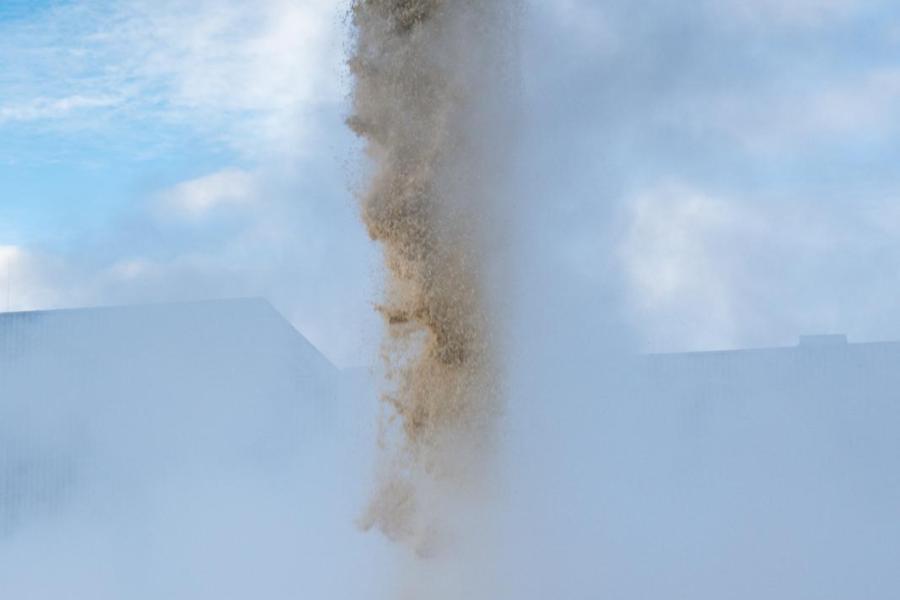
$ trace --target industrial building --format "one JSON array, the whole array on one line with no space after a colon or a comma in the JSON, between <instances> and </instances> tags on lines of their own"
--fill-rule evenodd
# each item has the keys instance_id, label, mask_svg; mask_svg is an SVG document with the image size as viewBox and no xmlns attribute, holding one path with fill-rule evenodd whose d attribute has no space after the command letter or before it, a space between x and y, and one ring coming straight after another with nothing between
<instances>
[{"instance_id":1,"label":"industrial building","mask_svg":"<svg viewBox=\"0 0 900 600\"><path fill-rule=\"evenodd\" d=\"M337 369L266 302L255 299L161 305L0 314L0 590L28 590L36 598L191 598L304 597L309 579L336 577L309 553L326 536L333 552L345 553L360 543L350 521L370 479L370 439L346 429L338 398L371 397L365 375ZM605 361L602 367L577 377L545 376L509 402L521 419L512 426L520 494L511 502L529 516L524 536L540 530L538 550L581 561L597 597L877 598L887 579L896 579L895 559L900 549L900 434L900 343L849 343L844 336L804 336L792 347L652 355ZM359 419L375 421L367 408Z\"/></svg>"},{"instance_id":2,"label":"industrial building","mask_svg":"<svg viewBox=\"0 0 900 600\"><path fill-rule=\"evenodd\" d=\"M81 482L107 481L111 489L129 485L149 485L153 479L189 469L231 468L246 462L271 463L292 455L304 436L330 419L339 371L264 300L250 299L158 305L0 314L0 541L31 520L60 509L80 492Z\"/></svg>"}]
</instances>

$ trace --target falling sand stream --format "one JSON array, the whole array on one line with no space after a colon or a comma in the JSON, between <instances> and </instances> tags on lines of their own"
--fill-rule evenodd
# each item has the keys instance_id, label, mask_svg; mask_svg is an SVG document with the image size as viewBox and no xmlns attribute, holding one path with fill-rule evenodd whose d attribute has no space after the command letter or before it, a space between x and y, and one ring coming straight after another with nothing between
<instances>
[{"instance_id":1,"label":"falling sand stream","mask_svg":"<svg viewBox=\"0 0 900 600\"><path fill-rule=\"evenodd\" d=\"M351 10L355 39L349 63L354 80L353 111L347 123L364 141L373 169L361 193L361 213L369 233L383 250L386 278L378 310L383 315L386 331L382 354L386 368L380 464L375 491L360 524L412 547L420 558L435 555L453 535L454 512L472 509L486 476L502 402L495 316L492 264L499 235L496 218L503 175L498 149L498 115L504 114L503 83L508 67L509 20L514 7L512 0L354 0Z\"/></svg>"}]
</instances>

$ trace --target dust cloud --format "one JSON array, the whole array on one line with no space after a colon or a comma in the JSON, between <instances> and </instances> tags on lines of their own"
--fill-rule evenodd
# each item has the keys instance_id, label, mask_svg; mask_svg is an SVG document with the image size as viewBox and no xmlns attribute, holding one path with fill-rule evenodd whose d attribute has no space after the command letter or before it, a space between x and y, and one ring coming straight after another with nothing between
<instances>
[{"instance_id":1,"label":"dust cloud","mask_svg":"<svg viewBox=\"0 0 900 600\"><path fill-rule=\"evenodd\" d=\"M437 552L448 534L448 505L467 504L478 495L491 451L497 418L503 407L494 310L489 286L493 249L499 235L494 217L502 195L503 159L492 148L502 126L494 116L505 114L502 93L509 78L511 24L514 7L512 1L356 0L351 9L356 41L348 64L354 78L353 111L347 123L365 142L374 170L361 196L362 217L370 235L383 249L386 281L379 309L387 329L382 351L386 372L383 398L386 408L381 441L384 450L376 492L360 523L366 529L377 528L392 539L409 543L421 557Z\"/></svg>"}]
</instances>

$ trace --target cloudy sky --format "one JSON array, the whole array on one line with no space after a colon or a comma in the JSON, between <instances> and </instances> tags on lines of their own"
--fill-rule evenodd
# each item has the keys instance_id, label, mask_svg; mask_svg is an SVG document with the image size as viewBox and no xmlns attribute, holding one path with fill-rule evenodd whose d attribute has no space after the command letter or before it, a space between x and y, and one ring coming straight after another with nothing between
<instances>
[{"instance_id":1,"label":"cloudy sky","mask_svg":"<svg viewBox=\"0 0 900 600\"><path fill-rule=\"evenodd\" d=\"M895 301L900 261L900 171L900 7L878 0L702 0L685 5L663 0L530 0L521 12L522 133L512 150L521 162L520 198L515 199L522 263L550 287L522 284L521 292L552 289L542 301L559 306L575 304L586 318L600 311L614 316L594 319L596 328L614 326L640 350L688 350L791 343L802 332L846 332L857 340L900 338L900 305ZM370 305L378 286L378 254L357 222L353 188L362 173L358 145L343 125L350 83L342 63L347 46L346 2L324 0L5 0L0 12L0 309L28 309L234 296L264 295L332 358L343 365L363 362L378 336Z\"/></svg>"}]
</instances>

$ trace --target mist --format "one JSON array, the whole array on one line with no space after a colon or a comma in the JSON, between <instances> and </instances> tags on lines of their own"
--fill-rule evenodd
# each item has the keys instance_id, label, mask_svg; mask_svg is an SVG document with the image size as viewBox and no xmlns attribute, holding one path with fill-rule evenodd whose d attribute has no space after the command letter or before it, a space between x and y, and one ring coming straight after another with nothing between
<instances>
[{"instance_id":1,"label":"mist","mask_svg":"<svg viewBox=\"0 0 900 600\"><path fill-rule=\"evenodd\" d=\"M351 523L357 508L352 491L362 489L361 453L373 439L365 422L375 414L360 403L352 415L340 408L339 398L354 386L352 373L343 376L262 299L3 315L3 380L2 522L0 588L8 597L147 598L243 597L262 595L273 598L323 594L336 586L360 596L378 567L369 558L354 565L359 574L349 590L343 575L356 546L362 559L365 546ZM339 565L326 557L338 554L349 560Z\"/></svg>"},{"instance_id":2,"label":"mist","mask_svg":"<svg viewBox=\"0 0 900 600\"><path fill-rule=\"evenodd\" d=\"M528 1L466 38L457 24L429 29L434 52L453 99L418 105L387 84L367 110L353 103L355 31L348 3L288 1L200 3L180 17L172 4L65 2L0 18L0 123L0 304L13 312L0 314L0 596L14 598L337 598L808 599L892 598L900 594L900 490L897 392L900 325L892 278L900 254L896 178L896 10L887 3L711 0L684 7L662 2ZM402 263L416 252L386 250L399 231L374 208L392 205L371 182L394 171L372 121L348 130L344 119L385 117L413 127L404 143L439 184L425 202L436 235L428 247L462 249L458 264ZM453 327L478 358L447 377L420 377L423 332L435 331L403 277L430 300L451 298ZM423 438L409 444L402 411L455 397L459 381L477 381L460 396L479 418L428 426ZM399 472L424 507L397 535L373 507ZM451 447L472 420L481 424L456 453ZM391 380L381 352L402 358ZM452 464L452 476L434 476L433 462ZM396 395L398 377L417 392ZM416 53L400 66L422 67Z\"/></svg>"}]
</instances>

